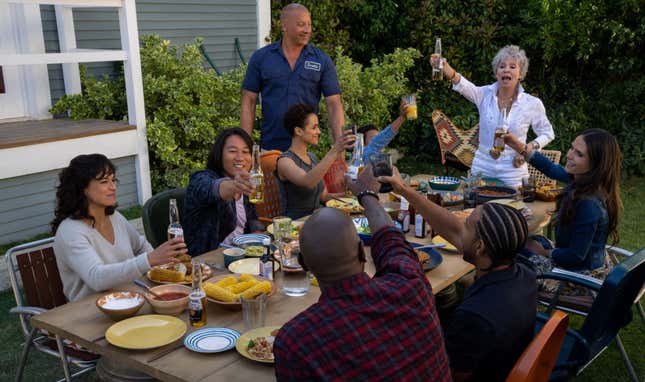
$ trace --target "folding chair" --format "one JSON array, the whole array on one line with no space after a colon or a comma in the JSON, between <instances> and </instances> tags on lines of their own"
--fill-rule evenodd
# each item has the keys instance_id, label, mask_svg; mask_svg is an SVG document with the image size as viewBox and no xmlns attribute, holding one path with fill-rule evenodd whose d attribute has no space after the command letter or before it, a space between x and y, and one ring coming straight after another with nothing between
<instances>
[{"instance_id":1,"label":"folding chair","mask_svg":"<svg viewBox=\"0 0 645 382\"><path fill-rule=\"evenodd\" d=\"M473 128L466 130L461 129L454 125L450 119L443 113L437 109L432 112L432 120L437 137L441 153L441 161L446 169L447 174L449 167L462 171L470 170L479 142L479 124L475 125Z\"/></svg>"},{"instance_id":2,"label":"folding chair","mask_svg":"<svg viewBox=\"0 0 645 382\"><path fill-rule=\"evenodd\" d=\"M55 238L48 238L16 246L6 252L5 259L17 307L12 308L10 312L19 315L21 326L25 340L15 379L17 382L21 380L29 352L32 346L41 352L58 357L61 361L65 378L58 381L69 381L73 378L86 373L94 369L99 356L64 344L63 339L56 335L54 340L44 332L30 326L30 317L67 303L52 246ZM76 365L80 369L71 375L70 364ZM18 278L22 280L22 289Z\"/></svg>"},{"instance_id":3,"label":"folding chair","mask_svg":"<svg viewBox=\"0 0 645 382\"><path fill-rule=\"evenodd\" d=\"M264 176L264 202L256 204L256 210L258 215L258 219L262 222L268 224L272 222L272 218L281 214L282 210L278 183L279 181L275 173L277 160L282 153L280 150L269 150L261 153L261 165Z\"/></svg>"},{"instance_id":4,"label":"folding chair","mask_svg":"<svg viewBox=\"0 0 645 382\"><path fill-rule=\"evenodd\" d=\"M168 240L167 232L169 221L169 199L176 199L180 217L180 223L183 223L183 210L185 194L185 188L177 188L164 191L155 195L146 201L143 207L142 218L145 236L154 249Z\"/></svg>"},{"instance_id":5,"label":"folding chair","mask_svg":"<svg viewBox=\"0 0 645 382\"><path fill-rule=\"evenodd\" d=\"M506 379L506 382L544 382L548 381L550 375L567 332L568 322L568 315L560 311L556 311L553 315L534 338L515 364Z\"/></svg>"}]
</instances>

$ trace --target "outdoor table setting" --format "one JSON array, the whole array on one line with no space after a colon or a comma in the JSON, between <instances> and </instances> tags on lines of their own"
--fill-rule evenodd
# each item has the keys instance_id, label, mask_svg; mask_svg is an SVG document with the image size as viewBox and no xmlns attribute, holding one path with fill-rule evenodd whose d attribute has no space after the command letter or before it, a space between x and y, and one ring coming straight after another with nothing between
<instances>
[{"instance_id":1,"label":"outdoor table setting","mask_svg":"<svg viewBox=\"0 0 645 382\"><path fill-rule=\"evenodd\" d=\"M71 302L32 318L31 325L74 342L108 359L98 368L117 379L121 377L116 370L108 370L115 365L133 369L163 381L274 380L273 360L257 358L249 353L250 346L267 347L266 338L272 339L282 325L317 301L321 291L308 273L299 268L294 255L298 248L298 234L306 218L295 221L278 217L267 229L267 234L242 235L234 240L234 248L219 248L197 257L198 261L180 263L183 275L170 281L159 281L159 270L154 268L141 278L148 284L159 284L151 289L130 283L121 285L110 292L97 293L75 302ZM473 270L474 266L464 261L460 253L436 236L416 237L412 230L405 235L408 241L419 248L418 254L434 293L439 293ZM205 292L205 325L198 327L191 326L192 317L187 309L192 278L202 279ZM548 223L553 202L533 202L529 230L535 233ZM347 197L328 204L351 215L360 233L362 207L355 202L355 198ZM267 260L263 252L270 234L276 239L269 247L275 258L271 262L275 277L263 277L261 264ZM124 316L111 314L109 308L120 297L137 302ZM386 193L380 198L392 216L397 214L401 206ZM369 248L366 244L367 263L364 270L372 277L376 272ZM245 283L259 290L244 297L246 292L231 294L229 290L237 291ZM178 294L175 301L159 301L150 294ZM226 284L229 298L219 294ZM167 268L171 273L178 266ZM464 211L454 211L465 216ZM220 292L214 292L215 284Z\"/></svg>"}]
</instances>

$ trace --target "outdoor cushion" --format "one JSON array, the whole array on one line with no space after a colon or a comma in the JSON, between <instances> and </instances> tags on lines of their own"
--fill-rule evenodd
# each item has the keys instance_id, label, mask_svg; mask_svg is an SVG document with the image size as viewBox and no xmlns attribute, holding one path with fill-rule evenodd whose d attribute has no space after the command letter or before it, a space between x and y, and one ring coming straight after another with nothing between
<instances>
[{"instance_id":1,"label":"outdoor cushion","mask_svg":"<svg viewBox=\"0 0 645 382\"><path fill-rule=\"evenodd\" d=\"M446 154L451 154L460 162L464 165L470 168L479 143L478 139L479 125L475 125L473 128L466 130L461 129L454 125L450 119L440 110L437 109L432 112L432 119L435 130L441 151L441 156L442 164L446 164Z\"/></svg>"}]
</instances>

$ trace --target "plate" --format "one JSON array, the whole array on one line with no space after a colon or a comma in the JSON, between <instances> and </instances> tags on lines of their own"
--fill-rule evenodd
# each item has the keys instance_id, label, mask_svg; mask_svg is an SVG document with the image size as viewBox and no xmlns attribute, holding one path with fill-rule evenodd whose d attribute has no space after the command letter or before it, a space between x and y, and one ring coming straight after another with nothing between
<instances>
[{"instance_id":1,"label":"plate","mask_svg":"<svg viewBox=\"0 0 645 382\"><path fill-rule=\"evenodd\" d=\"M453 252L457 252L457 248L442 237L438 235L432 238L432 244L445 244L445 247L444 247L440 249Z\"/></svg>"},{"instance_id":2,"label":"plate","mask_svg":"<svg viewBox=\"0 0 645 382\"><path fill-rule=\"evenodd\" d=\"M146 277L151 281L157 284L180 284L189 285L193 282L189 280L181 281L183 282L161 281L157 280L150 277L151 271L147 271L149 272L146 272ZM205 264L202 264L202 280L204 280L212 276L212 271L211 267ZM169 266L175 264L165 264L160 266L160 267L164 267Z\"/></svg>"},{"instance_id":3,"label":"plate","mask_svg":"<svg viewBox=\"0 0 645 382\"><path fill-rule=\"evenodd\" d=\"M495 199L490 202L495 203L507 205L514 208L518 210L521 210L527 207L525 203L524 202L520 200L510 199Z\"/></svg>"},{"instance_id":4,"label":"plate","mask_svg":"<svg viewBox=\"0 0 645 382\"><path fill-rule=\"evenodd\" d=\"M250 274L255 276L259 276L259 258L247 258L239 260L233 262L228 266L228 270L233 273L242 274ZM274 270L279 270L280 266L278 262L274 262Z\"/></svg>"},{"instance_id":5,"label":"plate","mask_svg":"<svg viewBox=\"0 0 645 382\"><path fill-rule=\"evenodd\" d=\"M121 348L142 350L147 349L151 349L166 345L180 339L185 333L187 329L186 324L183 320L172 316L162 315L142 315L123 320L114 324L108 328L105 334L106 340L111 344Z\"/></svg>"},{"instance_id":6,"label":"plate","mask_svg":"<svg viewBox=\"0 0 645 382\"><path fill-rule=\"evenodd\" d=\"M262 234L244 234L236 237L231 241L234 245L239 247L252 244L262 245L264 239L272 239L268 235Z\"/></svg>"},{"instance_id":7,"label":"plate","mask_svg":"<svg viewBox=\"0 0 645 382\"><path fill-rule=\"evenodd\" d=\"M300 230L304 224L304 221L292 221L291 225L292 229L292 237L297 238L299 237ZM267 232L272 235L273 235L274 231L273 223L272 223L267 226Z\"/></svg>"},{"instance_id":8,"label":"plate","mask_svg":"<svg viewBox=\"0 0 645 382\"><path fill-rule=\"evenodd\" d=\"M231 308L232 310L237 309L241 309L242 306L240 301L231 302L227 302L218 300L212 298L207 295L206 298L209 301L227 308ZM232 276L229 274L224 274L222 275L218 275L211 278L203 282L205 283L215 283L227 277ZM258 276L254 276L260 281L269 281L272 287L271 292L267 294L267 298L271 296L275 293L276 287L275 283L273 281L265 279Z\"/></svg>"},{"instance_id":9,"label":"plate","mask_svg":"<svg viewBox=\"0 0 645 382\"><path fill-rule=\"evenodd\" d=\"M429 255L430 259L426 262L422 264L422 267L425 272L429 271L435 268L441 264L443 260L441 254L432 248L425 248L418 250L424 252ZM415 248L423 245L416 243L411 243L412 247Z\"/></svg>"},{"instance_id":10,"label":"plate","mask_svg":"<svg viewBox=\"0 0 645 382\"><path fill-rule=\"evenodd\" d=\"M362 206L361 207L356 198L347 197L338 198L343 202L334 199L328 200L325 205L328 207L335 208L347 213L362 213L364 210ZM342 203L344 202L348 203Z\"/></svg>"},{"instance_id":11,"label":"plate","mask_svg":"<svg viewBox=\"0 0 645 382\"><path fill-rule=\"evenodd\" d=\"M485 186L504 186L504 182L501 179L493 177L484 177L481 179Z\"/></svg>"},{"instance_id":12,"label":"plate","mask_svg":"<svg viewBox=\"0 0 645 382\"><path fill-rule=\"evenodd\" d=\"M189 350L201 353L216 353L226 351L232 349L235 345L240 336L240 333L234 330L226 328L204 328L193 332L186 336L184 340L184 344Z\"/></svg>"},{"instance_id":13,"label":"plate","mask_svg":"<svg viewBox=\"0 0 645 382\"><path fill-rule=\"evenodd\" d=\"M241 335L237 341L235 346L238 353L244 357L254 361L265 363L274 363L274 361L270 360L259 359L252 356L248 353L248 344L251 339L262 336L266 337L270 336L271 332L277 329L280 329L280 326L268 326L266 327L262 327L251 330Z\"/></svg>"}]
</instances>

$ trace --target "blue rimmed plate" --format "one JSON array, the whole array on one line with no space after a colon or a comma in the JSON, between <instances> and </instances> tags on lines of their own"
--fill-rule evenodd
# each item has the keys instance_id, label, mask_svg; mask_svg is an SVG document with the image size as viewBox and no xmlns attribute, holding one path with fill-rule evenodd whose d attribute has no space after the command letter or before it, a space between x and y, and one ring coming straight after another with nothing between
<instances>
[{"instance_id":1,"label":"blue rimmed plate","mask_svg":"<svg viewBox=\"0 0 645 382\"><path fill-rule=\"evenodd\" d=\"M251 245L262 245L264 239L270 239L269 235L261 234L244 234L238 236L234 238L232 242L234 245L239 247Z\"/></svg>"},{"instance_id":2,"label":"blue rimmed plate","mask_svg":"<svg viewBox=\"0 0 645 382\"><path fill-rule=\"evenodd\" d=\"M216 353L226 351L232 349L235 345L237 340L240 336L240 333L234 330L226 328L204 328L193 332L186 336L184 340L184 345L190 350L201 353Z\"/></svg>"},{"instance_id":3,"label":"blue rimmed plate","mask_svg":"<svg viewBox=\"0 0 645 382\"><path fill-rule=\"evenodd\" d=\"M424 252L429 255L430 259L426 262L422 264L422 267L425 272L429 271L435 268L441 264L443 260L443 258L441 254L432 248L423 248L418 251ZM411 243L413 248L420 247L422 244L415 243Z\"/></svg>"}]
</instances>

